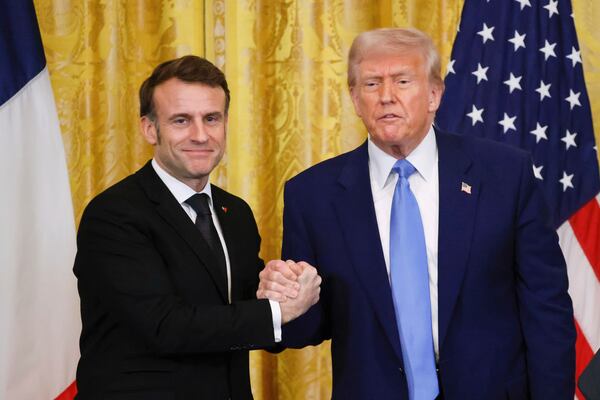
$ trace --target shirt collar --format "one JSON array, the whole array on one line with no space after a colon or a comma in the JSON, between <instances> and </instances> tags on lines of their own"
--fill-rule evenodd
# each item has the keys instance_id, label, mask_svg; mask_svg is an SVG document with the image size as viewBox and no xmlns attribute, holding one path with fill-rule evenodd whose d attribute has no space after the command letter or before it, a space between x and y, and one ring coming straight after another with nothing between
<instances>
[{"instance_id":1,"label":"shirt collar","mask_svg":"<svg viewBox=\"0 0 600 400\"><path fill-rule=\"evenodd\" d=\"M193 195L197 193L206 193L209 198L209 204L212 208L212 196L210 180L200 192L195 191L187 185L171 175L158 164L155 159L152 159L152 166L159 177L180 204L182 204Z\"/></svg>"},{"instance_id":2,"label":"shirt collar","mask_svg":"<svg viewBox=\"0 0 600 400\"><path fill-rule=\"evenodd\" d=\"M432 126L420 144L405 158L412 164L423 179L427 182L431 177L437 164L437 145L433 128ZM374 179L378 187L382 189L387 184L392 168L398 159L386 153L376 145L372 141L369 134L368 143L369 167L371 171L371 175Z\"/></svg>"}]
</instances>

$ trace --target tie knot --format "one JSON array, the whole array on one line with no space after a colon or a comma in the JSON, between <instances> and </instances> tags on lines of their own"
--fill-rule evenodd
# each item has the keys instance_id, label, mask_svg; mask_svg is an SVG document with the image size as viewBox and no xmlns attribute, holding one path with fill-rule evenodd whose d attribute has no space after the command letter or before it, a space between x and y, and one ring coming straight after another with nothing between
<instances>
[{"instance_id":1,"label":"tie knot","mask_svg":"<svg viewBox=\"0 0 600 400\"><path fill-rule=\"evenodd\" d=\"M205 193L196 193L185 201L188 204L193 208L198 215L212 215L210 208L208 200L209 200L209 196Z\"/></svg>"},{"instance_id":2,"label":"tie knot","mask_svg":"<svg viewBox=\"0 0 600 400\"><path fill-rule=\"evenodd\" d=\"M408 160L404 159L399 159L394 165L392 169L392 171L393 171L397 172L400 178L408 179L416 170L416 169Z\"/></svg>"}]
</instances>

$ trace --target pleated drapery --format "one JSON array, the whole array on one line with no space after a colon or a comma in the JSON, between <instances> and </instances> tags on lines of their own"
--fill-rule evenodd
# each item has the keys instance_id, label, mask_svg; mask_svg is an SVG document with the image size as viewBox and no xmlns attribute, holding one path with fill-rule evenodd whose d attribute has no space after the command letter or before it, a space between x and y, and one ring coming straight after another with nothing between
<instances>
[{"instance_id":1,"label":"pleated drapery","mask_svg":"<svg viewBox=\"0 0 600 400\"><path fill-rule=\"evenodd\" d=\"M384 26L414 26L430 34L436 43L446 66L459 21L462 0L169 0L35 0L66 150L76 221L89 200L104 189L139 168L153 153L138 132L139 110L137 92L142 81L160 61L188 54L203 55L225 71L232 92L226 156L211 176L212 182L246 199L254 210L263 240L261 256L265 259L280 258L283 185L287 179L313 164L353 148L366 138L364 127L354 114L346 83L346 55L352 40L361 31ZM328 342L320 346L299 350L288 350L277 356L264 352L253 352L251 356L252 391L257 399L329 399L331 392L331 369ZM595 0L573 0L573 7L597 137L600 126L600 32L596 26L600 18L600 4Z\"/></svg>"}]
</instances>

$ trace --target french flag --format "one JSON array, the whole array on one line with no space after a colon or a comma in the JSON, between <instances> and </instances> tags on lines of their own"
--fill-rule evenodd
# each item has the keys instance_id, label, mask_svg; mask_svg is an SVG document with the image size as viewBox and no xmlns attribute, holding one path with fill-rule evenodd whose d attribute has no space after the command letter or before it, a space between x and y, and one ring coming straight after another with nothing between
<instances>
[{"instance_id":1,"label":"french flag","mask_svg":"<svg viewBox=\"0 0 600 400\"><path fill-rule=\"evenodd\" d=\"M60 128L34 7L30 0L0 0L0 129L0 252L0 399L72 399L75 393L75 371L78 358L78 338L80 331L79 305L75 279L71 271L76 248L74 219L68 174Z\"/></svg>"}]
</instances>

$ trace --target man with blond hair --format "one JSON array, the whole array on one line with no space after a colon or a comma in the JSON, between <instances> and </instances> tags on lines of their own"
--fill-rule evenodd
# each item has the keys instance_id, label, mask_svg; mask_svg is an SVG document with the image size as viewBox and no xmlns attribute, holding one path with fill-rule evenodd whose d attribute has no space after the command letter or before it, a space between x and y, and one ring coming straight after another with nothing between
<instances>
[{"instance_id":1,"label":"man with blond hair","mask_svg":"<svg viewBox=\"0 0 600 400\"><path fill-rule=\"evenodd\" d=\"M283 345L297 348L331 339L334 399L490 400L511 399L572 399L574 394L574 352L575 332L565 264L540 191L535 184L530 156L523 151L487 140L444 133L433 125L443 90L439 57L430 38L416 29L379 29L357 36L349 52L348 83L355 110L368 131L368 139L358 148L310 168L287 182L285 191L283 259L302 260L316 266L323 281L320 301L308 313L283 328ZM300 270L280 264L263 269L258 296L282 300L295 298L297 290L291 286Z\"/></svg>"}]
</instances>

